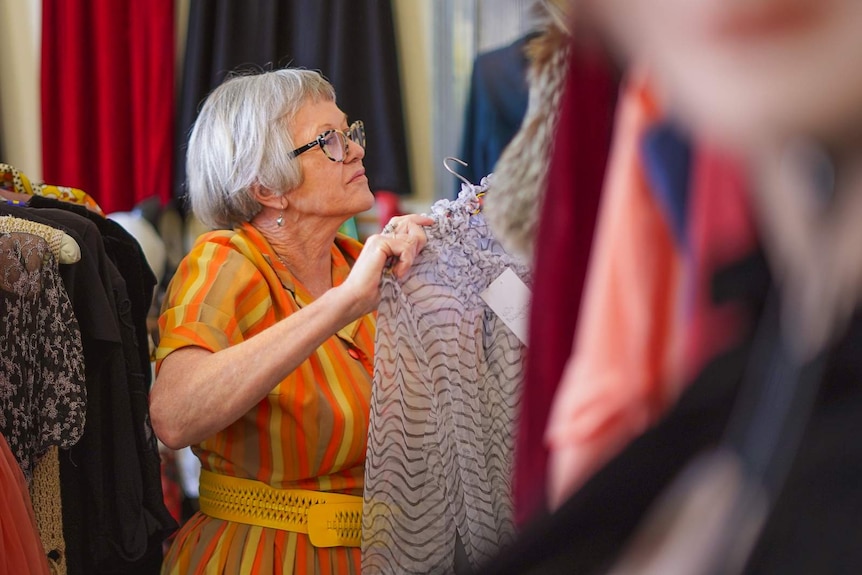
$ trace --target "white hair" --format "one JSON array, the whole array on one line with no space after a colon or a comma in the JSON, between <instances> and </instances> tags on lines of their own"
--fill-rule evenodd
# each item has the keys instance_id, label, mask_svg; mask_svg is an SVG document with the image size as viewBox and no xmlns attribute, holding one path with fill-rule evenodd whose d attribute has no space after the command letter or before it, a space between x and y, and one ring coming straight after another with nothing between
<instances>
[{"instance_id":1,"label":"white hair","mask_svg":"<svg viewBox=\"0 0 862 575\"><path fill-rule=\"evenodd\" d=\"M187 154L187 170L188 192L192 210L201 222L212 228L232 228L241 223L249 221L263 208L250 192L255 184L281 195L298 186L302 180L301 164L288 156L296 147L287 128L288 123L304 104L336 100L334 88L319 72L301 69L280 69L256 74L234 75L228 78L207 97L191 132Z\"/></svg>"}]
</instances>

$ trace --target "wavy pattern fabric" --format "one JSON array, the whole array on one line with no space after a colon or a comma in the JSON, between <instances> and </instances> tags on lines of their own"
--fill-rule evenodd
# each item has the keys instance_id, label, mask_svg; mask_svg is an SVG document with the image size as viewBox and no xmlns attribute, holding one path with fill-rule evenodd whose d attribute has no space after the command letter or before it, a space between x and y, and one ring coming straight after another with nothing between
<instances>
[{"instance_id":1,"label":"wavy pattern fabric","mask_svg":"<svg viewBox=\"0 0 862 575\"><path fill-rule=\"evenodd\" d=\"M511 488L515 419L519 402L525 347L481 299L480 293L508 267L529 285L530 274L526 264L505 252L486 226L476 193L486 189L490 176L477 187L464 186L457 200L441 200L431 208L435 224L427 229L428 243L406 277L399 281L387 276L383 281L377 332L365 483L362 552L362 569L365 574L456 573L456 553L476 568L515 537Z\"/></svg>"}]
</instances>

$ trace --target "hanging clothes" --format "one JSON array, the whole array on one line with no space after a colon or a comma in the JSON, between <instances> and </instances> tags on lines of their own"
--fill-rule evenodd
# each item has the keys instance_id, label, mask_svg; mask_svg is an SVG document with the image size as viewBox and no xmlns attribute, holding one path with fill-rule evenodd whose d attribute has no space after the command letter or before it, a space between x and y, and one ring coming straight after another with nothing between
<instances>
[{"instance_id":1,"label":"hanging clothes","mask_svg":"<svg viewBox=\"0 0 862 575\"><path fill-rule=\"evenodd\" d=\"M460 158L466 163L461 172L468 181L476 181L493 171L498 160L506 147L519 131L528 109L529 93L527 77L529 65L527 46L537 33L530 33L519 38L508 45L478 54L473 62L466 105L464 111ZM460 189L455 190L456 197Z\"/></svg>"},{"instance_id":2,"label":"hanging clothes","mask_svg":"<svg viewBox=\"0 0 862 575\"><path fill-rule=\"evenodd\" d=\"M54 445L67 449L78 443L84 431L86 400L81 334L59 272L57 260L45 239L31 233L8 231L16 218L2 217L0 222L0 317L4 318L2 325L2 352L0 358L0 428L28 481L38 460Z\"/></svg>"},{"instance_id":3,"label":"hanging clothes","mask_svg":"<svg viewBox=\"0 0 862 575\"><path fill-rule=\"evenodd\" d=\"M107 213L130 210L143 200L154 197L164 203L172 197L171 182L173 162L175 48L174 4L171 0L131 1L43 0L41 42L41 111L43 172L45 180L87 190Z\"/></svg>"},{"instance_id":4,"label":"hanging clothes","mask_svg":"<svg viewBox=\"0 0 862 575\"><path fill-rule=\"evenodd\" d=\"M514 446L514 427L523 376L524 345L484 301L480 294L508 268L529 285L531 272L521 260L506 253L492 235L479 210L478 196L489 184L486 178L479 187L465 185L457 201L441 200L431 207L435 224L426 228L428 242L405 277L399 280L384 275L379 308L366 470L362 541L364 574L449 573L477 567L515 537L510 475Z\"/></svg>"},{"instance_id":5,"label":"hanging clothes","mask_svg":"<svg viewBox=\"0 0 862 575\"><path fill-rule=\"evenodd\" d=\"M0 189L9 191L24 196L31 196L36 195L65 201L84 206L98 214L106 215L94 198L81 189L42 183L32 183L26 175L10 165L0 163ZM29 198L25 198L28 203Z\"/></svg>"},{"instance_id":6,"label":"hanging clothes","mask_svg":"<svg viewBox=\"0 0 862 575\"><path fill-rule=\"evenodd\" d=\"M635 440L594 475L553 514L534 525L519 541L486 565L482 573L498 575L530 573L585 573L608 572L662 493L697 454L716 445L727 431L729 418L738 400L748 361L759 341L753 327L764 311L773 279L763 253L756 249L712 274L710 283L717 299L738 305L743 318L737 337L727 350L712 358L661 421ZM820 390L782 490L773 495L772 509L746 565L738 571L746 575L763 574L857 573L862 565L862 549L857 544L861 500L856 471L862 464L862 446L854 438L862 403L858 382L862 374L862 318L857 308L843 332L825 354L826 366Z\"/></svg>"},{"instance_id":7,"label":"hanging clothes","mask_svg":"<svg viewBox=\"0 0 862 575\"><path fill-rule=\"evenodd\" d=\"M0 573L11 574L47 575L51 573L35 523L35 518L25 479L16 459L12 453L4 436L0 432L0 551Z\"/></svg>"},{"instance_id":8,"label":"hanging clothes","mask_svg":"<svg viewBox=\"0 0 862 575\"><path fill-rule=\"evenodd\" d=\"M324 2L296 2L288 0L264 0L252 3L238 3L231 0L192 0L190 5L177 138L177 163L175 191L178 197L183 194L185 177L185 149L189 133L203 98L237 68L256 69L290 66L318 70L335 86L339 105L349 118L363 120L369 137L364 162L372 192L384 190L401 195L410 194L410 183L396 41L391 0L331 0Z\"/></svg>"},{"instance_id":9,"label":"hanging clothes","mask_svg":"<svg viewBox=\"0 0 862 575\"><path fill-rule=\"evenodd\" d=\"M754 243L744 183L736 163L712 149L693 149L687 137L661 115L645 77L634 75L629 83L618 122L613 162L604 201L578 334L555 400L547 432L552 455L549 474L550 496L558 504L606 461L663 415L704 362L729 344L736 333L736 309L711 303L707 279L716 267L749 251Z\"/></svg>"},{"instance_id":10,"label":"hanging clothes","mask_svg":"<svg viewBox=\"0 0 862 575\"><path fill-rule=\"evenodd\" d=\"M511 172L526 163L548 161L545 189L532 188L536 223L522 230L517 245L531 252L534 269L533 301L529 318L529 359L526 363L524 390L518 422L514 475L515 518L520 527L547 509L546 492L548 449L544 442L545 429L556 389L572 347L593 240L596 220L604 181L620 78L608 56L590 43L576 41L569 48L558 114L553 141L540 157L506 153ZM502 222L513 221L519 212L513 211ZM488 210L496 209L489 197ZM547 73L556 74L553 66ZM532 145L526 149L535 150L538 146Z\"/></svg>"},{"instance_id":11,"label":"hanging clothes","mask_svg":"<svg viewBox=\"0 0 862 575\"><path fill-rule=\"evenodd\" d=\"M0 205L0 212L60 229L74 239L82 251L79 262L60 266L60 274L71 302L70 317L77 318L81 333L87 401L84 432L77 444L59 453L59 478L67 565L69 574L126 573L157 573L162 561L162 541L178 526L165 507L162 493L158 447L149 423L147 399L151 377L146 319L156 282L138 243L120 225L83 206L34 195L26 205Z\"/></svg>"},{"instance_id":12,"label":"hanging clothes","mask_svg":"<svg viewBox=\"0 0 862 575\"><path fill-rule=\"evenodd\" d=\"M34 195L29 204L32 216L51 220L79 240L85 254L80 263L69 267L64 276L83 333L88 399L88 421L83 438L73 449L60 455L64 531L70 573L157 573L162 560L162 541L178 526L163 502L158 447L148 416L148 393L152 377L146 319L157 281L137 241L122 226L81 206Z\"/></svg>"},{"instance_id":13,"label":"hanging clothes","mask_svg":"<svg viewBox=\"0 0 862 575\"><path fill-rule=\"evenodd\" d=\"M627 86L617 119L614 147L585 288L574 344L552 406L545 438L550 452L548 482L552 508L560 502L629 440L644 431L669 404L674 395L665 384L670 377L676 383L681 327L681 282L683 262L666 215L651 192L641 155L640 142L647 129L660 117L660 111L644 75L634 75Z\"/></svg>"}]
</instances>

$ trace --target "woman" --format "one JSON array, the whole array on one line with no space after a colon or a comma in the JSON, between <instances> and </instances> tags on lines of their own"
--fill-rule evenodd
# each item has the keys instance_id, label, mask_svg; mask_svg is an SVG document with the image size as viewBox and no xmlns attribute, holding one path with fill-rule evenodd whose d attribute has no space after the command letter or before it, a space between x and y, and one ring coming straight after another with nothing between
<instances>
[{"instance_id":1,"label":"woman","mask_svg":"<svg viewBox=\"0 0 862 575\"><path fill-rule=\"evenodd\" d=\"M188 149L188 181L192 210L206 224L219 230L202 235L180 265L168 289L160 322L160 341L150 407L154 431L167 446L176 449L190 444L202 463L200 511L182 527L164 561L163 573L354 573L359 567L358 526L362 491L378 286L382 273L403 274L426 242L422 227L432 221L416 215L390 221L388 234L371 236L364 246L336 233L343 222L374 204L363 166L365 132L361 122L349 124L336 103L333 87L316 72L285 68L257 75L231 77L208 97L193 128Z\"/></svg>"}]
</instances>

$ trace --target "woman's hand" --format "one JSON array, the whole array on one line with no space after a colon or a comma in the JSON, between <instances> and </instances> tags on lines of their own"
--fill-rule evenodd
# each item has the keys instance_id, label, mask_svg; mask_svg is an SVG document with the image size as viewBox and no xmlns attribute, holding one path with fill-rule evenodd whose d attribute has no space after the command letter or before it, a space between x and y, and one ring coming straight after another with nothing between
<instances>
[{"instance_id":1,"label":"woman's hand","mask_svg":"<svg viewBox=\"0 0 862 575\"><path fill-rule=\"evenodd\" d=\"M399 278L403 276L412 264L415 257L424 247L427 241L427 237L424 227L433 224L434 220L427 216L415 214L393 217L384 227L381 233L384 237L404 240L415 248L412 252L404 255L408 257L399 257L392 267L392 272Z\"/></svg>"},{"instance_id":2,"label":"woman's hand","mask_svg":"<svg viewBox=\"0 0 862 575\"><path fill-rule=\"evenodd\" d=\"M381 233L370 236L352 269L344 287L352 290L360 308L360 315L374 311L379 301L379 290L380 278L384 272L393 274L398 278L402 277L412 265L415 259L427 242L424 226L433 224L433 218L414 214L392 218Z\"/></svg>"}]
</instances>

